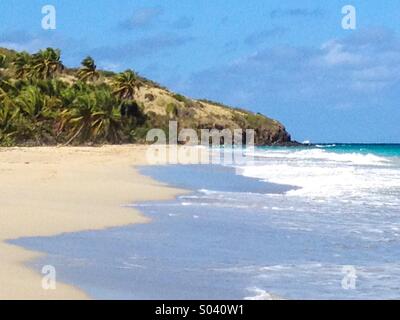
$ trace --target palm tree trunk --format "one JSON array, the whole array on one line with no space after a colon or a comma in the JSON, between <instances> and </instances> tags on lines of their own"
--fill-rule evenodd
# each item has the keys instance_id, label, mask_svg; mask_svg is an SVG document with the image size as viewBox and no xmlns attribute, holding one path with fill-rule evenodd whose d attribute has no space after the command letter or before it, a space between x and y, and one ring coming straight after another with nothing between
<instances>
[{"instance_id":1,"label":"palm tree trunk","mask_svg":"<svg viewBox=\"0 0 400 320\"><path fill-rule=\"evenodd\" d=\"M84 123L69 141L68 139L68 143L67 141L63 146L66 146L70 144L75 138L79 136L79 135L83 129L84 127Z\"/></svg>"}]
</instances>

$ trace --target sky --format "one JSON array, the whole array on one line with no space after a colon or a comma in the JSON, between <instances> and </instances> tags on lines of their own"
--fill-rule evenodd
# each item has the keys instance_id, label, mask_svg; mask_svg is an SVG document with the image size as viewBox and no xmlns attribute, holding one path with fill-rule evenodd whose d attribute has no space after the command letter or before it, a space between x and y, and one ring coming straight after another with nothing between
<instances>
[{"instance_id":1,"label":"sky","mask_svg":"<svg viewBox=\"0 0 400 320\"><path fill-rule=\"evenodd\" d=\"M100 68L121 71L130 68L170 89L194 98L205 98L262 113L283 123L297 141L330 142L400 143L400 1L282 0L184 0L117 0L80 1L76 0L54 0L40 1L0 0L0 47L33 52L49 46L61 48L63 62L69 67L78 66L85 56L91 55ZM43 30L41 22L43 17L42 10L43 5L53 5L56 10L56 30ZM342 8L346 4L356 8L356 30L342 29Z\"/></svg>"}]
</instances>

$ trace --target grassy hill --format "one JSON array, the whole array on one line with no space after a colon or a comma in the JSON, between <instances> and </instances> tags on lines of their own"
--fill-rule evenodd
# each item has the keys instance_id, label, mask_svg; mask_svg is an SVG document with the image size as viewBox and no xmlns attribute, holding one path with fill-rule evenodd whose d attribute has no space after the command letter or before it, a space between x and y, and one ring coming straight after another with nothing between
<instances>
[{"instance_id":1,"label":"grassy hill","mask_svg":"<svg viewBox=\"0 0 400 320\"><path fill-rule=\"evenodd\" d=\"M0 48L0 145L28 145L128 143L143 143L147 132L151 128L167 129L169 120L177 120L179 128L206 129L254 129L256 133L255 142L259 145L290 144L291 140L283 125L277 121L245 110L229 107L222 104L206 100L195 100L170 91L154 82L144 78L129 70L119 74L103 70L97 70L95 63L90 57L83 60L81 69L68 69L63 66L59 51L49 48L33 55Z\"/></svg>"}]
</instances>

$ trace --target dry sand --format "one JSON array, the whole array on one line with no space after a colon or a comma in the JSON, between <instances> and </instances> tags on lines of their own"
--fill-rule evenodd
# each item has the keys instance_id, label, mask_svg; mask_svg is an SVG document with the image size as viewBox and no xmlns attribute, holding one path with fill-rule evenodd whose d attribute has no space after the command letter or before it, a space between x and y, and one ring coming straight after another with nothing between
<instances>
[{"instance_id":1,"label":"dry sand","mask_svg":"<svg viewBox=\"0 0 400 320\"><path fill-rule=\"evenodd\" d=\"M2 148L0 152L0 299L84 299L88 297L78 289L58 282L56 290L42 290L42 276L23 265L28 261L41 255L6 243L6 240L32 236L49 236L67 232L100 229L135 223L145 223L149 220L133 209L121 206L137 201L169 199L184 191L167 187L149 178L142 176L134 169L134 165L146 164L145 146L106 146L98 148L80 147Z\"/></svg>"}]
</instances>

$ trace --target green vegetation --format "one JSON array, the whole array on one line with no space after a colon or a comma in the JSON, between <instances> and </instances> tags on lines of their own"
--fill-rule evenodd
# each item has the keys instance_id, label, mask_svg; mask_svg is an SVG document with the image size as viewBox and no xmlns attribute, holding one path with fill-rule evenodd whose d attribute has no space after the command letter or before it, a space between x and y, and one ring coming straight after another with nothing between
<instances>
[{"instance_id":1,"label":"green vegetation","mask_svg":"<svg viewBox=\"0 0 400 320\"><path fill-rule=\"evenodd\" d=\"M256 141L260 144L269 144L289 141L290 137L281 124L266 117L206 100L195 100L171 92L152 81L144 78L131 70L120 73L97 69L95 61L89 56L83 59L80 68L66 68L62 63L60 50L49 48L33 54L0 48L0 146L24 145L29 146L52 145L113 144L143 142L148 130L152 128L160 128L168 132L168 121L172 119L178 121L179 128L208 129L220 128L237 129L255 128L257 133Z\"/></svg>"},{"instance_id":2,"label":"green vegetation","mask_svg":"<svg viewBox=\"0 0 400 320\"><path fill-rule=\"evenodd\" d=\"M142 86L142 84L139 78L135 72L131 70L128 70L114 77L112 84L114 88L113 93L121 99L130 99L130 100L134 99L135 92Z\"/></svg>"},{"instance_id":3,"label":"green vegetation","mask_svg":"<svg viewBox=\"0 0 400 320\"><path fill-rule=\"evenodd\" d=\"M94 81L98 79L100 76L99 72L97 71L97 67L93 59L89 56L82 61L82 67L77 73L79 80L86 82L86 81L90 80Z\"/></svg>"},{"instance_id":4,"label":"green vegetation","mask_svg":"<svg viewBox=\"0 0 400 320\"><path fill-rule=\"evenodd\" d=\"M182 95L180 94L173 94L173 97L177 100L181 102L186 103L188 99Z\"/></svg>"},{"instance_id":5,"label":"green vegetation","mask_svg":"<svg viewBox=\"0 0 400 320\"><path fill-rule=\"evenodd\" d=\"M0 56L0 146L21 145L70 144L111 143L135 142L138 137L131 134L137 127L145 124L146 118L134 102L135 90L141 86L141 82L133 71L129 70L121 74L115 75L112 82L99 81L101 75L97 70L94 60L90 57L85 58L73 81L68 81L61 59L60 51L49 48L32 55L26 52L17 53L7 56L4 52ZM133 104L137 109L132 111Z\"/></svg>"},{"instance_id":6,"label":"green vegetation","mask_svg":"<svg viewBox=\"0 0 400 320\"><path fill-rule=\"evenodd\" d=\"M173 103L168 103L166 107L166 112L170 119L175 119L178 115L178 107Z\"/></svg>"}]
</instances>

